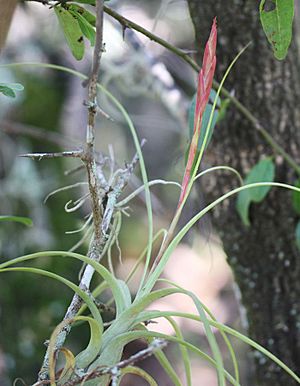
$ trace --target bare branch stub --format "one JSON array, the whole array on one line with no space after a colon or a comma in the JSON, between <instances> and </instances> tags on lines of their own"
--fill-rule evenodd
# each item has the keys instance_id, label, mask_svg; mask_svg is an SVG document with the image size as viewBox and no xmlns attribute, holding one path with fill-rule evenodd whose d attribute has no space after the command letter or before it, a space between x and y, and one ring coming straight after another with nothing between
<instances>
[{"instance_id":1,"label":"bare branch stub","mask_svg":"<svg viewBox=\"0 0 300 386\"><path fill-rule=\"evenodd\" d=\"M52 153L32 153L20 154L19 157L36 159L38 160L58 158L82 158L83 154L83 150L77 150L73 151L68 151Z\"/></svg>"},{"instance_id":2,"label":"bare branch stub","mask_svg":"<svg viewBox=\"0 0 300 386\"><path fill-rule=\"evenodd\" d=\"M99 260L99 257L105 246L109 235L110 225L117 207L117 202L119 197L127 185L130 178L139 159L137 153L135 155L130 163L125 165L125 169L117 170L115 173L114 183L112 187L110 187L106 194L106 203L103 209L103 217L101 218L100 231L100 236L97 240L95 231L94 233L94 237L90 245L88 256L94 260ZM94 268L89 265L87 265L83 273L79 286L86 292L88 292L91 280L94 273ZM65 315L64 319L69 319L75 316L83 303L82 299L76 294L75 294L69 307ZM70 330L70 325L66 325L58 335L56 345L56 349L59 349L63 344ZM42 368L40 372L40 380L47 379L48 369L49 364L48 359L48 351L47 351ZM140 145L143 146L146 140L143 140Z\"/></svg>"}]
</instances>

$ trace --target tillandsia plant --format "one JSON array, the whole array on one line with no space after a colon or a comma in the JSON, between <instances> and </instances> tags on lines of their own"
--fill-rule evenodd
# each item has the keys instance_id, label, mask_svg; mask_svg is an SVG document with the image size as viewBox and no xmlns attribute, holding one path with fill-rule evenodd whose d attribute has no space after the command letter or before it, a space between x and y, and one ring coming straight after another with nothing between
<instances>
[{"instance_id":1,"label":"tillandsia plant","mask_svg":"<svg viewBox=\"0 0 300 386\"><path fill-rule=\"evenodd\" d=\"M68 43L75 57L80 59L84 53L81 31L95 46L91 73L88 78L72 70L54 65L43 65L51 68L68 72L87 80L88 89L86 142L82 149L57 153L30 153L22 156L38 159L61 157L79 158L86 169L90 200L92 210L85 226L93 231L87 255L62 251L48 251L22 256L0 264L0 273L15 272L33 273L53 279L67 286L74 292L74 296L62 322L58 324L51 336L40 372L35 386L46 384L65 386L81 385L96 386L119 385L124 375L130 373L136 374L143 378L151 385L158 385L152 376L136 366L139 361L150 355L155 355L175 386L183 385L163 350L168 341L177 343L180 347L185 370L185 384L192 385L189 351L204 359L216 369L219 386L230 383L236 386L240 385L238 362L228 336L234 336L267 356L288 373L299 384L300 378L279 359L251 339L216 321L209 309L190 291L160 277L175 248L190 229L199 219L224 200L239 193L253 189L259 190L271 186L286 188L299 193L299 188L285 184L265 181L248 183L223 195L203 209L178 231L176 226L194 183L202 175L217 169L232 169L225 166L217 166L196 175L211 133L214 113L223 84L231 69L243 50L235 58L226 72L216 93L202 141L199 148L203 119L211 91L216 63L217 24L215 19L205 48L202 67L199 73L194 118L194 128L181 187L177 209L168 229L162 229L154 236L150 186L159 183L179 184L160 180L148 181L142 150L144 142L138 138L133 123L124 108L112 94L98 83L102 50L103 12L103 1L97 0L96 5L96 19L92 17L79 7L67 8L64 3L55 5L55 11L65 32ZM122 282L114 273L112 260L108 269L100 263L105 255L109 255L121 225L122 214L130 200L144 190L148 219L148 242L139 260L126 280ZM122 113L131 133L136 149L133 159L121 169L114 170L108 180L99 154L95 148L95 120L100 108L97 102L98 91L105 94ZM85 264L79 285L75 284L59 274L38 268L20 266L21 263L47 257L60 257L78 260ZM212 356L208 355L193 343L186 341L173 317L180 317L195 320L203 324L210 347ZM184 294L194 302L197 313L193 314L176 311L149 311L148 306L156 300L177 293ZM75 356L65 343L71 327L75 322L88 322L90 329L90 340L88 346ZM120 196L124 190L138 162L140 166L143 186L122 200ZM216 328L222 336L230 353L234 370L233 375L225 369L221 352L212 328ZM174 329L174 335L168 335L147 330L147 322L164 317ZM121 360L125 345L139 338L145 339L149 344L147 348L127 359ZM144 267L138 291L133 299L130 293L128 283L142 262ZM99 305L96 298L108 287L113 296L108 305ZM104 325L101 310L111 308L112 303L114 307L110 323ZM102 278L102 283L94 289L89 288L94 274ZM57 361L59 353L65 358L63 369L57 369ZM153 245L161 240L158 255L153 256ZM73 209L79 208L88 197L83 197L76 202ZM82 18L88 19L83 15L87 15L92 22L88 28ZM162 289L153 289L158 282L166 284ZM79 24L74 27L74 19Z\"/></svg>"}]
</instances>

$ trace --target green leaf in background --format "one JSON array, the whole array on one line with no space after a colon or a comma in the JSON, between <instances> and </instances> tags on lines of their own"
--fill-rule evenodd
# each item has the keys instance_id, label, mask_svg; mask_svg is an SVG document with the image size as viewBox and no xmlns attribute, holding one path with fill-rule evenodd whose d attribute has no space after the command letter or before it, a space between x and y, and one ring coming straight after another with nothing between
<instances>
[{"instance_id":1,"label":"green leaf in background","mask_svg":"<svg viewBox=\"0 0 300 386\"><path fill-rule=\"evenodd\" d=\"M18 83L0 83L0 93L8 97L15 98L16 96L15 90L16 91L23 91L24 89L23 85L22 85Z\"/></svg>"},{"instance_id":2,"label":"green leaf in background","mask_svg":"<svg viewBox=\"0 0 300 386\"><path fill-rule=\"evenodd\" d=\"M90 326L90 340L88 345L85 350L81 351L76 357L76 366L80 368L84 368L90 365L97 356L101 347L102 341L102 327L96 320L89 317L82 316L78 316L73 319L74 321L79 320L88 322Z\"/></svg>"},{"instance_id":3,"label":"green leaf in background","mask_svg":"<svg viewBox=\"0 0 300 386\"><path fill-rule=\"evenodd\" d=\"M8 97L15 98L16 96L15 92L14 91L14 90L7 86L0 86L0 93L1 93L6 96Z\"/></svg>"},{"instance_id":4,"label":"green leaf in background","mask_svg":"<svg viewBox=\"0 0 300 386\"><path fill-rule=\"evenodd\" d=\"M215 97L216 97L216 91L212 89L211 90L209 98L209 101L205 109L203 116L198 145L197 149L200 150L202 144L204 140L206 131L208 125L211 112ZM190 142L193 136L194 130L194 119L196 100L196 93L192 100L189 110L188 114L189 136ZM218 118L218 109L221 105L221 100L219 97L217 103L213 116L213 118L206 146L209 144Z\"/></svg>"},{"instance_id":5,"label":"green leaf in background","mask_svg":"<svg viewBox=\"0 0 300 386\"><path fill-rule=\"evenodd\" d=\"M300 214L300 193L295 191L293 191L292 194L292 204L295 211L299 216ZM295 181L294 185L299 188L300 188L300 179L299 179Z\"/></svg>"},{"instance_id":6,"label":"green leaf in background","mask_svg":"<svg viewBox=\"0 0 300 386\"><path fill-rule=\"evenodd\" d=\"M71 5L66 5L68 10L78 13L90 24L94 27L95 27L96 23L96 16L84 8L76 4L69 4Z\"/></svg>"},{"instance_id":7,"label":"green leaf in background","mask_svg":"<svg viewBox=\"0 0 300 386\"><path fill-rule=\"evenodd\" d=\"M243 222L246 226L250 226L249 215L249 208L251 203L254 202L258 203L262 201L266 196L271 188L270 186L263 186L265 187L260 187L248 189L242 191L238 194L237 205L237 210ZM271 158L265 158L257 163L251 170L247 176L245 180L245 185L253 183L262 182L273 182L275 174L275 166Z\"/></svg>"},{"instance_id":8,"label":"green leaf in background","mask_svg":"<svg viewBox=\"0 0 300 386\"><path fill-rule=\"evenodd\" d=\"M83 4L87 4L95 6L96 2L96 0L75 0L77 4L78 3ZM106 2L111 0L104 0Z\"/></svg>"},{"instance_id":9,"label":"green leaf in background","mask_svg":"<svg viewBox=\"0 0 300 386\"><path fill-rule=\"evenodd\" d=\"M290 44L292 37L292 28L294 13L294 0L261 0L259 9L260 13L260 17L263 28L268 40L272 46L274 53L275 57L280 60L284 59L287 54L288 48Z\"/></svg>"},{"instance_id":10,"label":"green leaf in background","mask_svg":"<svg viewBox=\"0 0 300 386\"><path fill-rule=\"evenodd\" d=\"M225 117L228 109L231 103L231 99L230 98L226 98L221 100L221 104L218 115L217 122L218 123L220 123Z\"/></svg>"},{"instance_id":11,"label":"green leaf in background","mask_svg":"<svg viewBox=\"0 0 300 386\"><path fill-rule=\"evenodd\" d=\"M9 215L7 216L0 216L0 222L3 221L18 222L23 224L27 226L32 226L33 224L31 219L26 217L13 216L9 216Z\"/></svg>"},{"instance_id":12,"label":"green leaf in background","mask_svg":"<svg viewBox=\"0 0 300 386\"><path fill-rule=\"evenodd\" d=\"M67 10L61 6L55 6L54 9L60 24L62 28L67 42L70 48L73 55L77 60L81 60L83 58L85 46L84 47L83 35L77 19Z\"/></svg>"},{"instance_id":13,"label":"green leaf in background","mask_svg":"<svg viewBox=\"0 0 300 386\"><path fill-rule=\"evenodd\" d=\"M70 12L78 22L78 23L83 34L90 42L92 47L93 46L95 45L95 30L93 26L79 13L75 11L70 10Z\"/></svg>"},{"instance_id":14,"label":"green leaf in background","mask_svg":"<svg viewBox=\"0 0 300 386\"><path fill-rule=\"evenodd\" d=\"M300 220L299 220L296 227L295 232L295 236L296 244L299 250L300 250Z\"/></svg>"},{"instance_id":15,"label":"green leaf in background","mask_svg":"<svg viewBox=\"0 0 300 386\"><path fill-rule=\"evenodd\" d=\"M85 4L94 5L95 7L96 1L96 0L76 0L76 3Z\"/></svg>"}]
</instances>

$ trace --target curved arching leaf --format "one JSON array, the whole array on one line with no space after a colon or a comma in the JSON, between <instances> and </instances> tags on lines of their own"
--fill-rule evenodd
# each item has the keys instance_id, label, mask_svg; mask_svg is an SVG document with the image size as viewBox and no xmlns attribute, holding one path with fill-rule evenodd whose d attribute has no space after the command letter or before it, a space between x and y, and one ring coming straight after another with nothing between
<instances>
[{"instance_id":1,"label":"curved arching leaf","mask_svg":"<svg viewBox=\"0 0 300 386\"><path fill-rule=\"evenodd\" d=\"M50 374L52 381L52 383L55 378L55 345L57 341L57 338L61 330L68 325L72 324L77 321L88 322L90 327L90 340L88 346L75 357L69 353L65 354L66 360L69 359L68 366L66 371L66 366L63 372L65 376L70 373L70 369L75 369L75 366L80 369L85 368L91 364L98 354L101 346L102 334L102 326L94 319L90 317L82 316L78 316L71 319L68 319L63 321L57 325L52 334L49 343L49 364ZM64 377L62 373L61 378Z\"/></svg>"},{"instance_id":2,"label":"curved arching leaf","mask_svg":"<svg viewBox=\"0 0 300 386\"><path fill-rule=\"evenodd\" d=\"M153 377L144 370L140 368L133 366L129 366L121 370L122 377L127 374L134 374L142 378L148 382L149 386L158 386L157 382L155 381Z\"/></svg>"},{"instance_id":3,"label":"curved arching leaf","mask_svg":"<svg viewBox=\"0 0 300 386\"><path fill-rule=\"evenodd\" d=\"M120 315L122 312L128 308L129 301L131 301L128 295L130 293L128 289L125 291L126 283L118 280L103 266L99 263L85 256L81 255L77 253L62 251L48 251L44 252L40 252L19 257L5 262L0 265L0 271L4 268L26 261L42 257L47 257L51 256L56 257L61 256L78 259L86 264L91 265L95 270L108 284L113 294L116 307L116 316ZM51 272L48 272L49 276L50 275L56 275ZM90 300L88 296L81 290L88 299ZM11 269L17 269L16 267ZM31 268L32 270L35 268ZM80 295L84 300L84 298Z\"/></svg>"},{"instance_id":4,"label":"curved arching leaf","mask_svg":"<svg viewBox=\"0 0 300 386\"><path fill-rule=\"evenodd\" d=\"M0 222L5 221L13 222L17 222L30 227L31 225L32 227L33 223L31 219L26 217L22 217L16 216L4 215L6 216L0 216Z\"/></svg>"}]
</instances>

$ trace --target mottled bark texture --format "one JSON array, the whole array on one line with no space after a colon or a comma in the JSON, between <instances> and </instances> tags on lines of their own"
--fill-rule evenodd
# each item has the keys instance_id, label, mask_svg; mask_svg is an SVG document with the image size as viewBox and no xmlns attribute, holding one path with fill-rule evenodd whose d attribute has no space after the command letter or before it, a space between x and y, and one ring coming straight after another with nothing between
<instances>
[{"instance_id":1,"label":"mottled bark texture","mask_svg":"<svg viewBox=\"0 0 300 386\"><path fill-rule=\"evenodd\" d=\"M213 212L214 224L221 236L229 262L241 291L243 303L247 311L249 326L249 335L276 355L295 371L300 373L300 254L295 245L295 226L298 219L292 209L290 192L273 188L263 203L250 205L251 228L244 227L235 210L236 199L229 200ZM300 70L298 53L295 41L291 46L287 59L281 62L275 60L260 25L257 0L188 0L190 12L195 29L197 46L203 47L209 33L213 17L217 15L219 37L217 51L217 80L221 80L224 71L238 51L251 40L253 44L242 56L233 69L226 84L227 89L234 90L235 96L252 111L270 133L296 161L300 164ZM228 112L225 120L216 128L209 152L205 160L207 166L222 164L232 166L244 174L263 156L275 154L245 117L232 107ZM254 352L255 364L255 373L250 381L252 386L256 380L258 386L291 386L296 383L271 361ZM225 191L237 185L233 177L225 177L224 173L203 178L203 186L209 201L215 198ZM294 183L296 175L280 157L276 156L276 181ZM199 51L199 63L202 55Z\"/></svg>"},{"instance_id":2,"label":"mottled bark texture","mask_svg":"<svg viewBox=\"0 0 300 386\"><path fill-rule=\"evenodd\" d=\"M0 0L0 51L4 46L6 38L11 22L11 20L17 4L17 0Z\"/></svg>"}]
</instances>

